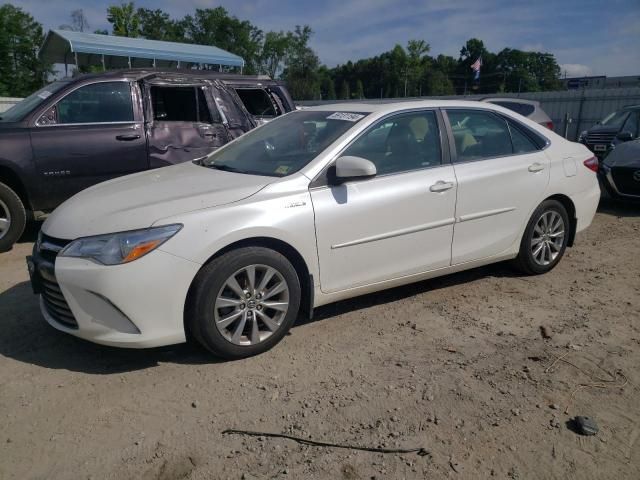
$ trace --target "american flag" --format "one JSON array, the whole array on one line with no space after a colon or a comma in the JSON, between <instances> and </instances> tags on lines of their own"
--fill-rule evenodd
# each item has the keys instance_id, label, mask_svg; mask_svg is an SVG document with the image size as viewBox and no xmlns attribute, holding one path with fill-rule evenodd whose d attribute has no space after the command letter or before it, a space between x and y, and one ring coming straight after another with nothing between
<instances>
[{"instance_id":1,"label":"american flag","mask_svg":"<svg viewBox=\"0 0 640 480\"><path fill-rule=\"evenodd\" d=\"M482 65L482 61L481 56L471 65L471 69L475 72L474 79L474 80L478 80L480 75L480 70Z\"/></svg>"}]
</instances>

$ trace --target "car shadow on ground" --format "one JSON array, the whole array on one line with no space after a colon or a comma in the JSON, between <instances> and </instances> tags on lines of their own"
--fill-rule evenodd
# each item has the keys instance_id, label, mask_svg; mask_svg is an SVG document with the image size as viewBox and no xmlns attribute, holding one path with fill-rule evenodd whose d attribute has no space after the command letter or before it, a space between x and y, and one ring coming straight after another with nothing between
<instances>
[{"instance_id":1,"label":"car shadow on ground","mask_svg":"<svg viewBox=\"0 0 640 480\"><path fill-rule=\"evenodd\" d=\"M223 363L194 342L172 346L139 350L101 346L58 331L46 323L40 312L37 297L33 295L29 282L22 282L0 294L0 355L25 363L52 369L60 369L97 375L117 374L145 369L164 363L196 365ZM343 301L316 309L313 321L300 316L292 332L296 335L296 329L310 323L354 311L396 301L422 293L491 276L518 276L507 264L496 264L387 290Z\"/></svg>"},{"instance_id":2,"label":"car shadow on ground","mask_svg":"<svg viewBox=\"0 0 640 480\"><path fill-rule=\"evenodd\" d=\"M161 363L196 364L206 364L220 362L207 352L195 344L190 343L166 347L147 349L123 349L98 345L58 331L46 323L40 312L37 298L32 292L29 282L22 282L0 294L0 355L22 362L47 368L74 371L92 374L114 374L150 368Z\"/></svg>"},{"instance_id":3,"label":"car shadow on ground","mask_svg":"<svg viewBox=\"0 0 640 480\"><path fill-rule=\"evenodd\" d=\"M600 201L598 208L599 213L620 217L640 217L640 201L624 201L612 198L607 196L603 196Z\"/></svg>"}]
</instances>

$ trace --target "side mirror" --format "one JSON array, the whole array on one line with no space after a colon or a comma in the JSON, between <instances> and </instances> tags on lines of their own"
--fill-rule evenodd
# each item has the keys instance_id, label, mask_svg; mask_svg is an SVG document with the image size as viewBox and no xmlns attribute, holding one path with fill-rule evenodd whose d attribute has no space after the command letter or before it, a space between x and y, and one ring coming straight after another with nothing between
<instances>
[{"instance_id":1,"label":"side mirror","mask_svg":"<svg viewBox=\"0 0 640 480\"><path fill-rule=\"evenodd\" d=\"M617 134L617 139L624 142L633 140L633 138L634 138L632 133L628 131L622 131Z\"/></svg>"},{"instance_id":2,"label":"side mirror","mask_svg":"<svg viewBox=\"0 0 640 480\"><path fill-rule=\"evenodd\" d=\"M377 172L376 166L370 161L361 157L351 156L344 156L337 159L335 166L335 175L338 180L344 180L360 178L367 178L375 176Z\"/></svg>"}]
</instances>

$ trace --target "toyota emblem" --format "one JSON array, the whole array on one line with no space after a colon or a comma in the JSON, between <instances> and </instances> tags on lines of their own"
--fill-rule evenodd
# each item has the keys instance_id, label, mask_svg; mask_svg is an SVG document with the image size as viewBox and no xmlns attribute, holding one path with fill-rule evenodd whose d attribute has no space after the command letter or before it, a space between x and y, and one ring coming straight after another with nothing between
<instances>
[{"instance_id":1,"label":"toyota emblem","mask_svg":"<svg viewBox=\"0 0 640 480\"><path fill-rule=\"evenodd\" d=\"M633 174L633 179L638 182L640 182L640 170L636 170Z\"/></svg>"}]
</instances>

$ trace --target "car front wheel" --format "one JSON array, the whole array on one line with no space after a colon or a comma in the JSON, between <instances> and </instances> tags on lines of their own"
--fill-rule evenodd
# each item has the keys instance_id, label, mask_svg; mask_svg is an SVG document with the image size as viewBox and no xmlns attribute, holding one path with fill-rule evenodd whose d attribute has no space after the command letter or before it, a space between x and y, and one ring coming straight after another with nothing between
<instances>
[{"instance_id":1,"label":"car front wheel","mask_svg":"<svg viewBox=\"0 0 640 480\"><path fill-rule=\"evenodd\" d=\"M205 347L217 356L227 359L237 359L259 354L271 348L282 339L294 323L298 313L301 293L300 282L295 269L285 257L276 251L261 247L247 247L231 251L213 260L200 271L193 285L187 312L187 325L191 334Z\"/></svg>"},{"instance_id":2,"label":"car front wheel","mask_svg":"<svg viewBox=\"0 0 640 480\"><path fill-rule=\"evenodd\" d=\"M535 210L529 221L521 242L519 254L516 260L516 266L525 273L532 275L546 273L555 267L565 253L571 227L566 209L561 203L555 200L546 200Z\"/></svg>"}]
</instances>

